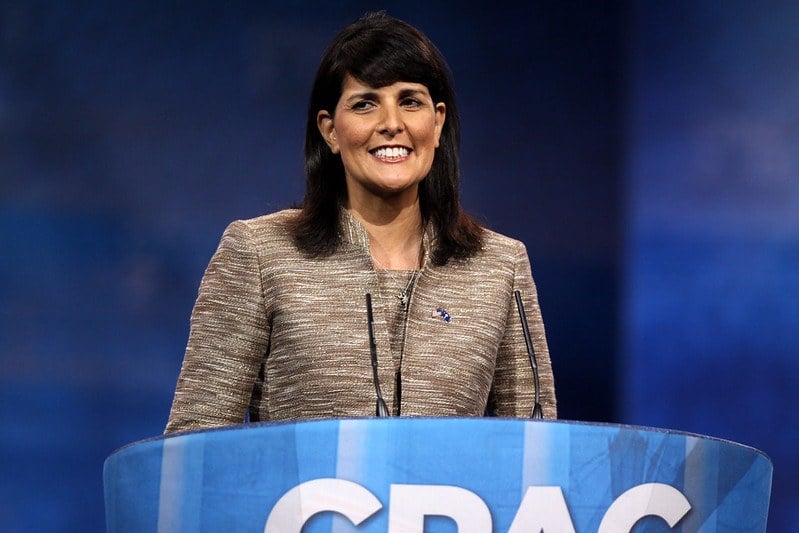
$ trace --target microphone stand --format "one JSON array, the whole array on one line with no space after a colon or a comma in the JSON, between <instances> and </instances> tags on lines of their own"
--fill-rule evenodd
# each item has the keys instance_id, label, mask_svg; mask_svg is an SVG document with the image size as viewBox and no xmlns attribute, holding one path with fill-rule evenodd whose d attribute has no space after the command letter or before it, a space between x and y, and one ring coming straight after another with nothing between
<instances>
[{"instance_id":1,"label":"microphone stand","mask_svg":"<svg viewBox=\"0 0 799 533\"><path fill-rule=\"evenodd\" d=\"M374 331L374 325L373 312L371 298L371 293L365 295L366 300L368 328L370 347L371 363L373 375L373 382L375 387L377 399L376 404L376 417L389 417L390 415L387 405L383 398L379 382L378 369L377 348Z\"/></svg>"},{"instance_id":2,"label":"microphone stand","mask_svg":"<svg viewBox=\"0 0 799 533\"><path fill-rule=\"evenodd\" d=\"M536 419L542 419L543 415L542 408L540 404L540 381L538 369L527 320L522 301L520 291L516 290L514 293L515 300L521 323L526 347L532 370L534 381L535 394L534 397L534 406L532 411L531 418Z\"/></svg>"}]
</instances>

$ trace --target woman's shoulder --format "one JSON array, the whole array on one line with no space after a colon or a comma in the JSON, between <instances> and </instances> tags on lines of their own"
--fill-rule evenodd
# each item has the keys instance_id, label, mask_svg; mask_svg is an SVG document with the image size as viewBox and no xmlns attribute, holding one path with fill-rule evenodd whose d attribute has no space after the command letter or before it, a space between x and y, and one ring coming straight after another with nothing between
<instances>
[{"instance_id":1,"label":"woman's shoulder","mask_svg":"<svg viewBox=\"0 0 799 533\"><path fill-rule=\"evenodd\" d=\"M285 209L251 218L237 221L245 224L254 230L266 231L275 230L284 230L287 223L296 217L300 210L291 208L293 209Z\"/></svg>"},{"instance_id":2,"label":"woman's shoulder","mask_svg":"<svg viewBox=\"0 0 799 533\"><path fill-rule=\"evenodd\" d=\"M286 209L247 219L241 219L231 222L226 230L227 233L236 232L243 232L253 239L287 236L287 230L289 222L299 213L299 209Z\"/></svg>"},{"instance_id":3,"label":"woman's shoulder","mask_svg":"<svg viewBox=\"0 0 799 533\"><path fill-rule=\"evenodd\" d=\"M523 242L517 239L510 237L489 229L483 229L483 246L482 250L483 254L492 255L516 255L523 252L526 253L526 248Z\"/></svg>"},{"instance_id":4,"label":"woman's shoulder","mask_svg":"<svg viewBox=\"0 0 799 533\"><path fill-rule=\"evenodd\" d=\"M521 241L491 230L483 228L482 247L477 253L468 258L462 259L453 259L448 262L443 271L453 270L457 272L485 272L489 271L496 272L503 271L510 274L515 271L520 263L528 260L526 247Z\"/></svg>"},{"instance_id":5,"label":"woman's shoulder","mask_svg":"<svg viewBox=\"0 0 799 533\"><path fill-rule=\"evenodd\" d=\"M235 248L247 249L252 247L259 250L268 249L276 250L283 249L290 249L294 248L292 235L288 226L292 219L299 211L295 209L287 209L252 218L235 220L226 227L222 237L222 244L227 243Z\"/></svg>"}]
</instances>

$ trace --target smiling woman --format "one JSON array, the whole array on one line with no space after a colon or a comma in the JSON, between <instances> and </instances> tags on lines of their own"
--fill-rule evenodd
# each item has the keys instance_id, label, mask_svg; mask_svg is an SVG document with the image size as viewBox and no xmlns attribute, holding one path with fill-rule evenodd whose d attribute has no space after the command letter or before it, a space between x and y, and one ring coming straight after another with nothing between
<instances>
[{"instance_id":1,"label":"smiling woman","mask_svg":"<svg viewBox=\"0 0 799 533\"><path fill-rule=\"evenodd\" d=\"M307 116L305 152L307 183L303 207L230 224L204 276L192 316L190 336L166 433L251 421L368 416L379 414L419 416L530 416L539 399L545 417L556 417L554 385L544 329L525 245L480 227L459 205L459 121L448 69L442 55L420 31L403 22L380 13L365 16L342 30L326 50L316 75ZM513 295L519 293L526 309L540 383L534 377Z\"/></svg>"},{"instance_id":2,"label":"smiling woman","mask_svg":"<svg viewBox=\"0 0 799 533\"><path fill-rule=\"evenodd\" d=\"M417 83L397 82L386 87L372 88L348 74L344 81L341 96L334 113L322 109L318 114L319 129L332 152L341 156L345 171L345 181L348 194L346 207L358 213L366 208L371 196L378 196L382 202L398 202L397 196L403 193L412 204L418 200L418 184L429 174L444 123L446 106L443 102L434 102L425 86Z\"/></svg>"}]
</instances>

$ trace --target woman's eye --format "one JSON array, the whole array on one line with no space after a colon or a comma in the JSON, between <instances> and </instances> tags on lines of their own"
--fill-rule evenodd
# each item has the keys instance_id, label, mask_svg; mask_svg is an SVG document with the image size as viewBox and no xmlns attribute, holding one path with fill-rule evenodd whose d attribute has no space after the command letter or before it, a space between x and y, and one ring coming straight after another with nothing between
<instances>
[{"instance_id":1,"label":"woman's eye","mask_svg":"<svg viewBox=\"0 0 799 533\"><path fill-rule=\"evenodd\" d=\"M370 109L375 105L370 101L366 100L362 100L357 102L352 105L352 109L357 111L361 111Z\"/></svg>"},{"instance_id":2,"label":"woman's eye","mask_svg":"<svg viewBox=\"0 0 799 533\"><path fill-rule=\"evenodd\" d=\"M402 101L402 103L405 107L416 108L421 106L423 104L418 99L414 98L407 98Z\"/></svg>"}]
</instances>

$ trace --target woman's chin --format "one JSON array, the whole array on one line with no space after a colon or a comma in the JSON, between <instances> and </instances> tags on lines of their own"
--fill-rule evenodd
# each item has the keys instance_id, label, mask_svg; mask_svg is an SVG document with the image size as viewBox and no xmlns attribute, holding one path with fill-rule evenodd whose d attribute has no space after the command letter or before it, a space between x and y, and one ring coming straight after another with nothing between
<instances>
[{"instance_id":1,"label":"woman's chin","mask_svg":"<svg viewBox=\"0 0 799 533\"><path fill-rule=\"evenodd\" d=\"M419 181L399 180L376 180L368 184L362 185L362 194L366 197L372 196L377 199L396 201L404 198L417 199ZM348 187L348 192L351 197L354 189Z\"/></svg>"}]
</instances>

